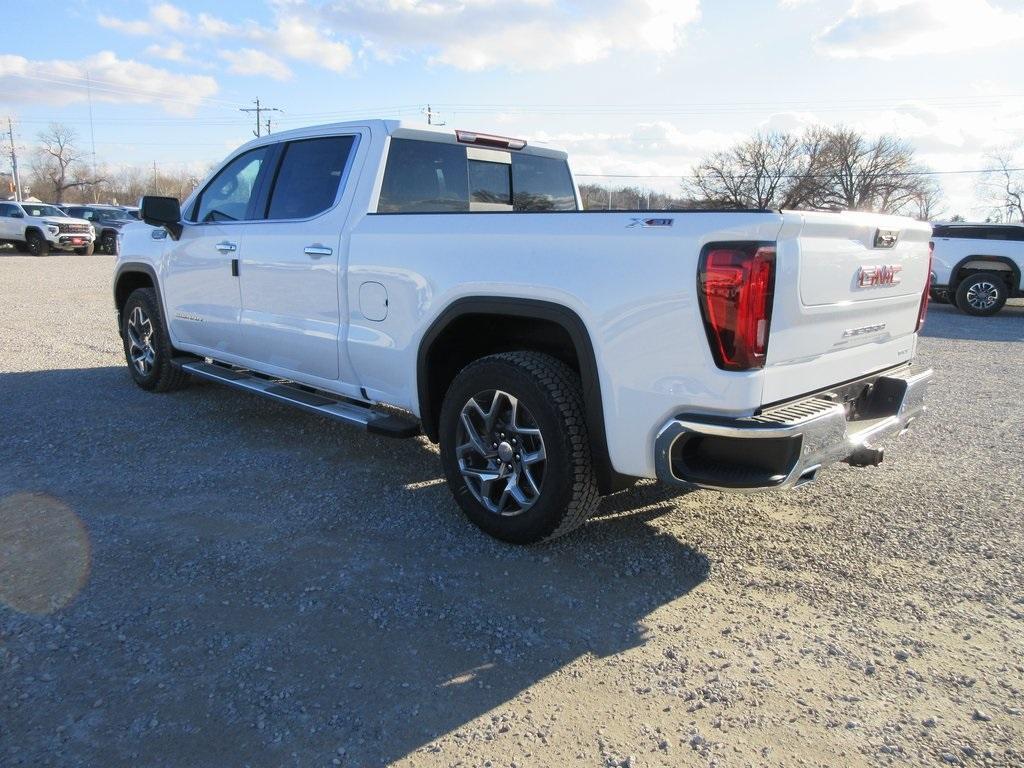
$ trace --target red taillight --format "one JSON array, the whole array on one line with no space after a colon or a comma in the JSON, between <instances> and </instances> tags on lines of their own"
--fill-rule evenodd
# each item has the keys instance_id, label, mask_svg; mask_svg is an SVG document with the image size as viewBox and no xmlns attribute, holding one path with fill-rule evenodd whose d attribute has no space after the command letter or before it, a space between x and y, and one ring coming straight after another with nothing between
<instances>
[{"instance_id":1,"label":"red taillight","mask_svg":"<svg viewBox=\"0 0 1024 768\"><path fill-rule=\"evenodd\" d=\"M929 242L929 261L925 287L921 299L915 333L920 331L925 321L930 295L930 288L931 284L933 260L934 242Z\"/></svg>"},{"instance_id":2,"label":"red taillight","mask_svg":"<svg viewBox=\"0 0 1024 768\"><path fill-rule=\"evenodd\" d=\"M717 366L727 370L747 370L764 367L768 344L774 291L775 246L756 243L728 243L707 245L701 257L699 276L700 302L709 341Z\"/></svg>"}]
</instances>

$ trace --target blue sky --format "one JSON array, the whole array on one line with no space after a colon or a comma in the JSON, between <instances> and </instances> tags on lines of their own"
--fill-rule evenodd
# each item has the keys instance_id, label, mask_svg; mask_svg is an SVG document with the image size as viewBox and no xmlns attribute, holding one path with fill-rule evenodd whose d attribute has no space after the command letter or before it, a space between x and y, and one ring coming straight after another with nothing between
<instances>
[{"instance_id":1,"label":"blue sky","mask_svg":"<svg viewBox=\"0 0 1024 768\"><path fill-rule=\"evenodd\" d=\"M522 136L568 148L578 174L683 175L701 155L760 129L797 129L814 122L853 124L870 133L893 132L917 145L922 160L942 172L982 168L987 154L1024 141L1024 99L1019 52L1024 41L1024 0L635 0L571 2L564 0L267 0L159 3L73 0L69 2L4 4L7 33L0 44L0 113L15 117L19 142L27 148L50 120L69 124L88 150L90 134L86 79L91 80L96 152L99 163L205 167L251 136L252 117L237 110L256 98L285 112L271 115L275 129L377 115L423 121L422 106L432 103L449 126ZM978 196L976 175L942 175L949 212L983 217L990 205ZM676 182L652 178L635 181L661 188Z\"/></svg>"}]
</instances>

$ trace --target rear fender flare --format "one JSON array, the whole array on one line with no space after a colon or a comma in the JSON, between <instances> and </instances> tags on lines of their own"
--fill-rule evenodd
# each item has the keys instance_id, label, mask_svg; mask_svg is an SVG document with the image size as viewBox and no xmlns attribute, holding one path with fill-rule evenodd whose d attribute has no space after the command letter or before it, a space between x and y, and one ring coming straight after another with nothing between
<instances>
[{"instance_id":1,"label":"rear fender flare","mask_svg":"<svg viewBox=\"0 0 1024 768\"><path fill-rule=\"evenodd\" d=\"M615 489L624 478L613 470L608 449L599 373L590 333L583 321L576 312L561 304L541 300L512 297L484 296L462 297L449 305L437 316L421 339L418 350L416 375L419 412L425 435L435 442L438 436L437 421L440 413L434 413L427 370L431 347L449 325L463 315L493 314L549 321L558 324L567 332L575 348L579 368L593 459L601 487L608 489Z\"/></svg>"},{"instance_id":2,"label":"rear fender flare","mask_svg":"<svg viewBox=\"0 0 1024 768\"><path fill-rule=\"evenodd\" d=\"M950 273L949 288L951 293L955 293L957 287L959 283L957 276L962 268L970 262L979 261L988 262L1001 265L997 271L1004 271L1009 270L1012 276L1011 292L1021 290L1021 269L1010 257L979 254L975 254L963 258L954 266Z\"/></svg>"}]
</instances>

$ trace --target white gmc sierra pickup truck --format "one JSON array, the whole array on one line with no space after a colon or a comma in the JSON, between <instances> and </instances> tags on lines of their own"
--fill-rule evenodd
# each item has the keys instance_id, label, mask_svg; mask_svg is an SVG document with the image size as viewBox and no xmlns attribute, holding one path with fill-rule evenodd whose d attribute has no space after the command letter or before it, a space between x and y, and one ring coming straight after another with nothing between
<instances>
[{"instance_id":1,"label":"white gmc sierra pickup truck","mask_svg":"<svg viewBox=\"0 0 1024 768\"><path fill-rule=\"evenodd\" d=\"M199 376L390 436L425 435L439 445L445 474L456 500L473 523L502 540L525 544L564 534L585 521L603 495L646 477L681 486L733 490L785 488L809 482L829 463L878 464L878 440L903 431L924 409L924 391L932 372L912 365L928 295L930 226L909 219L857 213L734 211L583 212L565 154L517 139L374 120L283 132L251 142L235 151L182 206L172 198L144 197L140 224L125 227L114 277L114 299L129 370L140 388L168 392Z\"/></svg>"}]
</instances>

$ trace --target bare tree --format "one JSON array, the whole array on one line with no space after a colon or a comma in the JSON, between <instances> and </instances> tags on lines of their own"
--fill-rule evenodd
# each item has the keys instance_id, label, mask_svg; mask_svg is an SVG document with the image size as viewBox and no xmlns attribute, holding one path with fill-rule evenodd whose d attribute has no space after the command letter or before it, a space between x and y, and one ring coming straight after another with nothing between
<instances>
[{"instance_id":1,"label":"bare tree","mask_svg":"<svg viewBox=\"0 0 1024 768\"><path fill-rule=\"evenodd\" d=\"M828 155L826 183L821 188L822 193L816 201L820 207L836 207L854 210L871 210L888 213L905 212L915 206L925 195L928 185L925 170L915 161L913 149L905 142L891 136L880 136L872 140L848 126L831 130L827 150Z\"/></svg>"},{"instance_id":2,"label":"bare tree","mask_svg":"<svg viewBox=\"0 0 1024 768\"><path fill-rule=\"evenodd\" d=\"M76 136L73 130L61 124L51 123L47 130L38 135L39 145L36 150L32 165L33 186L36 190L44 192L48 200L58 204L63 202L65 194L70 190L96 185L99 180L82 176L80 167L82 159L76 146Z\"/></svg>"},{"instance_id":3,"label":"bare tree","mask_svg":"<svg viewBox=\"0 0 1024 768\"><path fill-rule=\"evenodd\" d=\"M800 138L784 133L759 134L727 150L711 154L694 168L694 178L688 188L706 203L728 207L779 208L836 208L910 214L925 217L933 215L941 197L941 190L915 160L913 148L890 135L871 139L850 128L811 127Z\"/></svg>"},{"instance_id":4,"label":"bare tree","mask_svg":"<svg viewBox=\"0 0 1024 768\"><path fill-rule=\"evenodd\" d=\"M799 185L799 180L804 172L801 141L794 136L784 133L761 133L727 150L714 153L705 158L694 170L691 188L696 196L725 207L748 208L766 208L791 207L790 195Z\"/></svg>"},{"instance_id":5,"label":"bare tree","mask_svg":"<svg viewBox=\"0 0 1024 768\"><path fill-rule=\"evenodd\" d=\"M1019 221L1024 223L1024 173L1017 169L1013 152L1005 151L990 156L989 161L990 168L979 184L979 191L993 202L993 211L989 218L996 218L1008 222Z\"/></svg>"}]
</instances>

